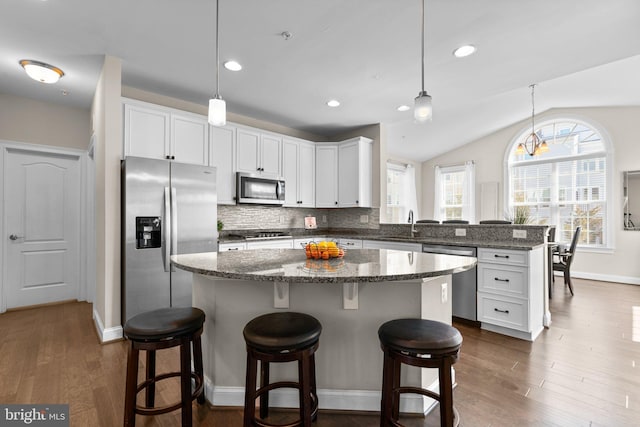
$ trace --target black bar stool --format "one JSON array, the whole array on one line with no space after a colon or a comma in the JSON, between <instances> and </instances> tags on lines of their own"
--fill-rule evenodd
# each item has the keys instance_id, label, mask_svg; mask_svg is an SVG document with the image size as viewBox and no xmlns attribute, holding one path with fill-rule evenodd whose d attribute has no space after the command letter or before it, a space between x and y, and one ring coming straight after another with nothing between
<instances>
[{"instance_id":1,"label":"black bar stool","mask_svg":"<svg viewBox=\"0 0 640 427\"><path fill-rule=\"evenodd\" d=\"M462 336L456 328L441 322L421 319L398 319L384 323L379 329L378 333L384 356L382 393L380 427L395 426L403 427L398 421L399 417L400 393L410 393L423 395L439 401L441 426L446 427L453 427L455 418L457 424L460 417L454 415L451 367L457 360L462 341ZM419 387L401 387L400 383L402 363L413 366L428 368L438 368L439 378L439 394Z\"/></svg>"},{"instance_id":2,"label":"black bar stool","mask_svg":"<svg viewBox=\"0 0 640 427\"><path fill-rule=\"evenodd\" d=\"M124 327L124 334L131 342L128 353L125 399L124 426L135 426L135 415L156 415L182 408L182 427L192 426L192 402L196 397L199 404L205 403L201 335L205 318L204 312L197 308L186 308L165 308L136 315L127 321ZM155 384L163 379L179 376L181 385L181 402L155 409ZM175 347L180 345L180 372L167 373L156 376L155 369L155 355L157 350ZM146 380L137 384L139 355L140 350L146 350ZM146 388L145 408L136 404L136 395ZM191 343L193 343L194 366L195 372L191 372ZM191 378L195 380L195 390L191 390Z\"/></svg>"},{"instance_id":3,"label":"black bar stool","mask_svg":"<svg viewBox=\"0 0 640 427\"><path fill-rule=\"evenodd\" d=\"M299 392L299 420L280 427L310 426L317 416L318 403L315 373L315 352L319 345L319 338L322 328L318 320L309 315L292 312L278 312L260 316L250 321L245 327L243 333L247 349L247 360L244 417L244 427L263 426L277 426L263 420L268 417L268 392L277 388L297 388ZM269 364L287 362L298 361L298 382L286 381L269 383ZM256 391L257 361L260 361L260 386ZM255 416L256 398L260 399L259 418Z\"/></svg>"}]
</instances>

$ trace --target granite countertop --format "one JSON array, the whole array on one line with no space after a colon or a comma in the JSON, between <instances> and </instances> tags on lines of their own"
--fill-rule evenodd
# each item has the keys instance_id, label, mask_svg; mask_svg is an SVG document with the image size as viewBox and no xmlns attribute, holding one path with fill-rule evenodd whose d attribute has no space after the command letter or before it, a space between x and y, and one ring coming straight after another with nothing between
<instances>
[{"instance_id":1,"label":"granite countertop","mask_svg":"<svg viewBox=\"0 0 640 427\"><path fill-rule=\"evenodd\" d=\"M476 258L379 249L353 249L348 251L343 258L327 260L307 260L302 249L258 249L238 252L215 252L177 255L171 257L172 264L179 268L198 274L235 279L272 282L281 281L308 283L332 283L402 281L445 275L467 270L476 265Z\"/></svg>"},{"instance_id":2,"label":"granite countertop","mask_svg":"<svg viewBox=\"0 0 640 427\"><path fill-rule=\"evenodd\" d=\"M392 236L368 234L346 234L319 230L314 236L324 236L329 239L337 239L344 238L383 241L389 241L411 243L442 245L455 246L478 247L496 249L529 250L545 245L543 243L533 243L529 241L511 240L467 239L459 239L431 237L416 237L412 238L408 236ZM240 235L233 234L219 238L219 243L226 243L244 241L244 237ZM309 233L301 234L292 233L291 238L296 239L310 237Z\"/></svg>"}]
</instances>

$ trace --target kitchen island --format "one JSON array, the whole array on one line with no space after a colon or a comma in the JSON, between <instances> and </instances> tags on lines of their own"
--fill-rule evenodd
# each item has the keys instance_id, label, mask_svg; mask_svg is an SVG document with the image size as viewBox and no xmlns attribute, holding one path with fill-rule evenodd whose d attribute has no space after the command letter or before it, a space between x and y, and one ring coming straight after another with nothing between
<instances>
[{"instance_id":1,"label":"kitchen island","mask_svg":"<svg viewBox=\"0 0 640 427\"><path fill-rule=\"evenodd\" d=\"M172 256L174 266L193 272L193 305L204 310L207 316L202 338L203 342L206 398L216 406L242 406L244 402L245 348L242 332L245 324L258 315L279 310L289 310L310 314L321 322L323 329L316 358L316 369L319 403L321 409L379 411L382 376L382 356L377 335L377 328L387 320L404 317L412 317L451 322L451 275L471 268L477 263L474 258L380 249L350 250L344 257L330 260L307 260L302 249L264 249L236 252L208 253ZM403 369L403 384L421 386L437 390L437 372L408 367ZM270 406L297 407L297 390L284 389L272 392ZM402 400L402 412L426 413L434 402L410 395ZM272 380L296 378L297 372L294 364L272 367Z\"/></svg>"}]
</instances>

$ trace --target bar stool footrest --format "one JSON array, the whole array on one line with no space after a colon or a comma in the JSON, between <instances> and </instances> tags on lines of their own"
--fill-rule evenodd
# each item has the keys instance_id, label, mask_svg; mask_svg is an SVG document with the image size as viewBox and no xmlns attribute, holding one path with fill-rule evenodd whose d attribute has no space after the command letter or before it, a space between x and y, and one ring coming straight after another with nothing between
<instances>
[{"instance_id":1,"label":"bar stool footrest","mask_svg":"<svg viewBox=\"0 0 640 427\"><path fill-rule=\"evenodd\" d=\"M156 408L149 408L137 405L135 407L135 413L142 415L158 415L174 411L182 407L182 402L177 402L177 403ZM148 379L139 384L136 389L136 395L151 385L165 379L182 376L180 372L172 372L159 375L153 378ZM203 391L204 385L201 377L194 372L190 372L190 376L195 382L195 387L191 397L191 401L195 400Z\"/></svg>"}]
</instances>

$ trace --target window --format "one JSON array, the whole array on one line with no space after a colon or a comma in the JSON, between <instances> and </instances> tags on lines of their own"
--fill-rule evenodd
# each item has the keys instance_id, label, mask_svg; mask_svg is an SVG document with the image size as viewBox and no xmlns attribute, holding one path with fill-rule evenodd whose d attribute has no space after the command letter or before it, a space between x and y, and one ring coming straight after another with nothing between
<instances>
[{"instance_id":1,"label":"window","mask_svg":"<svg viewBox=\"0 0 640 427\"><path fill-rule=\"evenodd\" d=\"M415 219L419 218L417 210L417 201L415 179L415 169L410 165L401 165L393 163L387 163L387 189L386 212L386 221L393 223L403 223L407 222L409 214L409 210L413 210Z\"/></svg>"},{"instance_id":2,"label":"window","mask_svg":"<svg viewBox=\"0 0 640 427\"><path fill-rule=\"evenodd\" d=\"M467 220L471 223L475 222L475 172L473 162L467 162L466 164L446 167L435 166L435 189L434 212L434 218L441 221L458 219L461 220Z\"/></svg>"},{"instance_id":3,"label":"window","mask_svg":"<svg viewBox=\"0 0 640 427\"><path fill-rule=\"evenodd\" d=\"M547 142L550 151L533 157L526 154L516 155L517 145L529 135L529 130L517 138L509 149L507 167L508 184L507 195L508 209L515 222L556 225L556 240L569 243L577 225L582 227L580 242L581 246L608 247L607 220L608 174L609 162L604 141L599 133L587 124L572 120L558 120L542 124L536 131L539 137Z\"/></svg>"}]
</instances>

